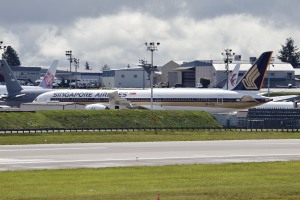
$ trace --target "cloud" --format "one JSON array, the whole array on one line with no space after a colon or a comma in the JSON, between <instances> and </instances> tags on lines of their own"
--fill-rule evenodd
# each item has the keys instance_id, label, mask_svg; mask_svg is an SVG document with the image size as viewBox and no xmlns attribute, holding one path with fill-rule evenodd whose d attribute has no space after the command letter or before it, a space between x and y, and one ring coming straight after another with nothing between
<instances>
[{"instance_id":1,"label":"cloud","mask_svg":"<svg viewBox=\"0 0 300 200\"><path fill-rule=\"evenodd\" d=\"M170 19L162 18L138 11L133 12L125 9L117 14L101 15L94 17L83 17L75 19L72 23L64 26L40 23L32 25L26 24L20 27L15 32L0 30L5 40L13 46L19 54L21 61L24 65L46 65L51 63L52 59L60 59L60 65L68 66L67 59L65 55L65 50L72 50L75 57L79 58L82 64L87 60L93 68L99 70L102 65L107 64L113 68L118 68L137 63L139 59L145 59L150 62L150 52L147 52L144 42L161 42L157 52L154 52L154 65L162 65L171 60L220 59L222 59L221 53L227 48L232 48L235 53L242 55L242 59L246 59L250 56L258 56L264 51L273 50L275 55L284 43L286 38L291 37L295 40L295 44L300 43L299 27L286 26L278 28L278 24L270 18L264 18L247 14L233 14L219 15L212 18L196 19L185 14L179 15ZM187 6L182 2L182 7Z\"/></svg>"}]
</instances>

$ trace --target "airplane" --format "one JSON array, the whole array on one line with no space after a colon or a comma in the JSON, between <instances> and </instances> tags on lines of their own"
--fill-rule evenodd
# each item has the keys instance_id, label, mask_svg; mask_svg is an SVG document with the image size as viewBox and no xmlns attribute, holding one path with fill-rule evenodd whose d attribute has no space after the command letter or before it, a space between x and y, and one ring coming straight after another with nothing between
<instances>
[{"instance_id":1,"label":"airplane","mask_svg":"<svg viewBox=\"0 0 300 200\"><path fill-rule=\"evenodd\" d=\"M55 76L58 63L58 60L54 60L44 76L42 80L39 84L38 86L22 86L23 89L42 89L40 88L48 89L52 89L52 85L54 81ZM0 85L0 95L4 95L8 93L6 85Z\"/></svg>"},{"instance_id":2,"label":"airplane","mask_svg":"<svg viewBox=\"0 0 300 200\"><path fill-rule=\"evenodd\" d=\"M263 53L252 66L244 75L232 90L216 89L211 89L207 88L203 89L191 88L153 88L153 98L151 103L151 89L139 90L127 90L123 89L105 90L86 90L82 89L72 90L55 90L44 93L38 96L33 102L78 102L98 106L105 110L109 101L109 94L117 92L119 97L128 101L128 107L137 106L135 107L150 109L148 108L167 110L202 110L211 113L223 113L235 111L240 109L249 108L272 100L268 98L255 93L261 88L272 53L272 51L268 51ZM120 106L116 105L117 110ZM93 109L91 105L89 109ZM112 110L113 105L111 107Z\"/></svg>"},{"instance_id":3,"label":"airplane","mask_svg":"<svg viewBox=\"0 0 300 200\"><path fill-rule=\"evenodd\" d=\"M287 85L276 85L276 88L289 88L287 89L296 88L300 88L300 86L298 85L294 85L290 83Z\"/></svg>"},{"instance_id":4,"label":"airplane","mask_svg":"<svg viewBox=\"0 0 300 200\"><path fill-rule=\"evenodd\" d=\"M268 108L285 109L292 109L299 108L298 106L298 102L296 101L292 102L292 101L287 102L275 101L270 101L272 102L268 102L264 104L253 107L254 108Z\"/></svg>"},{"instance_id":5,"label":"airplane","mask_svg":"<svg viewBox=\"0 0 300 200\"><path fill-rule=\"evenodd\" d=\"M290 101L298 97L298 95L285 95L283 96L278 96L272 97L272 101L266 103L262 105L256 106L254 108L258 107L259 108L293 108L294 106L293 102L295 101ZM230 83L228 86L228 90L232 90L236 85L237 82L240 65L241 64L237 64L234 69L230 74L230 75L229 79ZM223 88L223 89L227 89L227 82L226 82ZM291 84L287 85L290 86L290 85ZM265 93L260 93L263 94Z\"/></svg>"},{"instance_id":6,"label":"airplane","mask_svg":"<svg viewBox=\"0 0 300 200\"><path fill-rule=\"evenodd\" d=\"M3 100L0 104L3 105L11 106L15 106L19 107L21 103L25 103L32 102L37 96L41 94L49 91L53 89L49 88L53 79L54 79L54 75L58 61L54 61L50 68L44 77L44 79L40 85L41 86L24 86L22 87L13 74L13 73L6 60L0 60L0 67L3 72L4 77L6 84L7 93L0 95L2 100Z\"/></svg>"}]
</instances>

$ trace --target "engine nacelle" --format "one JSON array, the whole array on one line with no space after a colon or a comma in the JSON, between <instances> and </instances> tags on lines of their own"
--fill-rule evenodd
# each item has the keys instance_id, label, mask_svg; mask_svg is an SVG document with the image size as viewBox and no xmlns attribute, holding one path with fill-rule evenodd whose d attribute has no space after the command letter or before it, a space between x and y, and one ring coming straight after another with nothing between
<instances>
[{"instance_id":1,"label":"engine nacelle","mask_svg":"<svg viewBox=\"0 0 300 200\"><path fill-rule=\"evenodd\" d=\"M85 109L86 110L104 110L109 109L108 106L101 104L90 104L86 106Z\"/></svg>"}]
</instances>

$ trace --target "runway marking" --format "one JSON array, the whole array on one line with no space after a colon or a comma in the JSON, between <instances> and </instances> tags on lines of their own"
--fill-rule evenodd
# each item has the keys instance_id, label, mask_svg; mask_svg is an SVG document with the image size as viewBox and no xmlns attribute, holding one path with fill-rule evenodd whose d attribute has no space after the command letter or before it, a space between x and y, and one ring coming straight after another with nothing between
<instances>
[{"instance_id":1,"label":"runway marking","mask_svg":"<svg viewBox=\"0 0 300 200\"><path fill-rule=\"evenodd\" d=\"M76 148L75 147L69 148L65 148L66 147L62 148L43 148L27 149L28 148L20 149L0 149L0 152L12 152L23 151L21 152L26 151L48 151L52 150L50 151L63 150L80 150L85 149L83 150L96 149L107 149L107 147L95 147L89 148L85 147L79 148L80 147Z\"/></svg>"},{"instance_id":2,"label":"runway marking","mask_svg":"<svg viewBox=\"0 0 300 200\"><path fill-rule=\"evenodd\" d=\"M71 163L76 162L74 163L81 162L98 162L119 161L135 161L137 162L151 160L157 160L184 159L193 159L214 158L222 158L226 159L231 158L249 158L253 157L257 158L268 157L277 156L275 157L282 156L300 156L300 154L266 154L262 155L237 155L217 156L202 156L182 157L170 157L150 158L146 158L141 157L137 160L136 161L136 157L128 159L97 159L83 160L85 159L79 160L61 160L41 159L9 159L11 158L5 159L0 159L0 165L15 164L28 164L35 163L39 164L48 163Z\"/></svg>"}]
</instances>

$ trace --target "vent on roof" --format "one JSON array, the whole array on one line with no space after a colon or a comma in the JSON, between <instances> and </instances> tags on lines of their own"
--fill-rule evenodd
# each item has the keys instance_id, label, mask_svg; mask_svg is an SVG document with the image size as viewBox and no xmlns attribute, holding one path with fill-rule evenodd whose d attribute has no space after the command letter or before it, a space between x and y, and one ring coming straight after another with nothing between
<instances>
[{"instance_id":1,"label":"vent on roof","mask_svg":"<svg viewBox=\"0 0 300 200\"><path fill-rule=\"evenodd\" d=\"M241 61L241 55L235 55L234 57L234 61Z\"/></svg>"},{"instance_id":2,"label":"vent on roof","mask_svg":"<svg viewBox=\"0 0 300 200\"><path fill-rule=\"evenodd\" d=\"M250 57L250 63L252 64L258 59L256 57Z\"/></svg>"}]
</instances>

